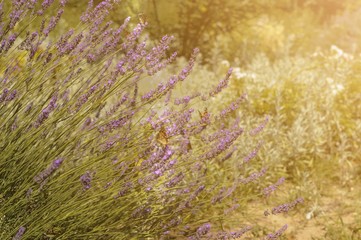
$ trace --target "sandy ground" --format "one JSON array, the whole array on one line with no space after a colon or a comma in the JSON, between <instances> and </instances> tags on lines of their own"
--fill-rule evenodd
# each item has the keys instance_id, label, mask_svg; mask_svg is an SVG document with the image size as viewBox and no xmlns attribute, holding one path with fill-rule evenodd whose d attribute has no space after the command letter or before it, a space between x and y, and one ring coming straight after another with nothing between
<instances>
[{"instance_id":1,"label":"sandy ground","mask_svg":"<svg viewBox=\"0 0 361 240\"><path fill-rule=\"evenodd\" d=\"M330 239L338 239L342 240L345 239L356 240L361 239L361 187L342 188L334 185L329 188L328 194L321 197L318 205L312 205L312 203L306 201L298 210L291 210L291 213L286 215L272 215L260 218L260 226L274 226L280 229L283 225L288 224L288 228L284 235L284 239L297 240ZM258 209L265 209L261 206L253 206Z\"/></svg>"}]
</instances>

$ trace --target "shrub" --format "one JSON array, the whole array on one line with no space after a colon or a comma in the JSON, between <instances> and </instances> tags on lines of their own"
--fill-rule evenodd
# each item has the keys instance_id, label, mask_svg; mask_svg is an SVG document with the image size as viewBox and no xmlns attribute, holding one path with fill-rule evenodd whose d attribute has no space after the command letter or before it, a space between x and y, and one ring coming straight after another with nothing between
<instances>
[{"instance_id":1,"label":"shrub","mask_svg":"<svg viewBox=\"0 0 361 240\"><path fill-rule=\"evenodd\" d=\"M247 200L253 198L248 183L256 181L265 174L265 168L248 176L247 165L257 155L260 145L253 150L236 166L227 162L234 152L235 141L246 131L239 125L239 120L229 121L229 116L240 107L245 97L241 95L219 113L208 112L207 108L198 108L199 115L194 114L197 106L215 97L227 86L232 69L212 90L201 93L190 92L185 96L172 97L175 87L185 80L194 67L198 50L194 50L190 59L181 71L149 89L144 89L142 82L156 75L174 61L176 54L169 52L169 45L174 38L166 35L152 47L148 46L142 35L147 23L139 23L129 32L130 18L125 19L121 26L115 27L105 19L113 4L107 0L94 7L91 1L78 26L59 36L50 36L60 19L67 1L63 0L56 4L51 1L13 1L10 7L1 3L0 66L0 134L1 218L0 227L2 239L83 239L180 238L186 237L197 239L202 237L227 239L239 237L251 229L246 220L236 231L230 232L223 227L235 227L228 215L240 206L246 206ZM264 123L249 133L254 136L264 128ZM51 8L55 8L55 15L49 18L44 15ZM267 195L278 187L278 183L267 189ZM245 167L242 175L238 170ZM4 14L7 6L9 14Z\"/></svg>"}]
</instances>

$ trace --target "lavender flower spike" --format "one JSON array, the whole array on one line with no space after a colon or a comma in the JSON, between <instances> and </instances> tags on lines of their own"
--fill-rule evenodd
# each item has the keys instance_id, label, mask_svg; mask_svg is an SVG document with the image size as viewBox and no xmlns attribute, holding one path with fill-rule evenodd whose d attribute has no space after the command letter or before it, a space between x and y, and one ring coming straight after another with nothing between
<instances>
[{"instance_id":1,"label":"lavender flower spike","mask_svg":"<svg viewBox=\"0 0 361 240\"><path fill-rule=\"evenodd\" d=\"M25 233L26 229L25 227L21 226L16 234L12 239L13 240L19 240L21 239L23 234Z\"/></svg>"},{"instance_id":2,"label":"lavender flower spike","mask_svg":"<svg viewBox=\"0 0 361 240\"><path fill-rule=\"evenodd\" d=\"M80 177L80 180L83 186L84 191L85 190L88 190L91 186L90 181L91 183L92 178L91 173L88 171Z\"/></svg>"},{"instance_id":3,"label":"lavender flower spike","mask_svg":"<svg viewBox=\"0 0 361 240\"><path fill-rule=\"evenodd\" d=\"M54 160L50 166L46 169L38 174L38 175L34 177L34 181L38 183L41 183L45 181L55 170L59 168L62 163L64 159L63 158L59 158L55 160Z\"/></svg>"},{"instance_id":4,"label":"lavender flower spike","mask_svg":"<svg viewBox=\"0 0 361 240\"><path fill-rule=\"evenodd\" d=\"M204 224L200 227L197 229L197 236L200 236L205 235L210 231L211 225L212 224L207 223L205 224Z\"/></svg>"},{"instance_id":5,"label":"lavender flower spike","mask_svg":"<svg viewBox=\"0 0 361 240\"><path fill-rule=\"evenodd\" d=\"M268 240L273 240L278 238L279 237L287 230L288 226L286 223L284 226L283 226L277 231L273 234L273 233L267 235L265 239Z\"/></svg>"}]
</instances>

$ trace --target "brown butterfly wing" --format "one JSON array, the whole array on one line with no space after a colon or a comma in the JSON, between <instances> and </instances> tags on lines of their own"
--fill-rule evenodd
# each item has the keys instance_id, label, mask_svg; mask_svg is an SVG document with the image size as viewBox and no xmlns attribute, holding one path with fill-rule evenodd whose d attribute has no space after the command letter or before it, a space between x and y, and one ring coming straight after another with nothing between
<instances>
[{"instance_id":1,"label":"brown butterfly wing","mask_svg":"<svg viewBox=\"0 0 361 240\"><path fill-rule=\"evenodd\" d=\"M203 113L199 111L198 110L201 119L202 119L208 115L208 110L206 107L203 112Z\"/></svg>"},{"instance_id":2,"label":"brown butterfly wing","mask_svg":"<svg viewBox=\"0 0 361 240\"><path fill-rule=\"evenodd\" d=\"M146 17L144 13L139 13L138 16L139 22L143 25L144 25L148 22L147 21Z\"/></svg>"},{"instance_id":3,"label":"brown butterfly wing","mask_svg":"<svg viewBox=\"0 0 361 240\"><path fill-rule=\"evenodd\" d=\"M157 142L161 144L164 148L168 143L168 137L165 130L164 126L162 126L162 127L158 133L156 137Z\"/></svg>"}]
</instances>

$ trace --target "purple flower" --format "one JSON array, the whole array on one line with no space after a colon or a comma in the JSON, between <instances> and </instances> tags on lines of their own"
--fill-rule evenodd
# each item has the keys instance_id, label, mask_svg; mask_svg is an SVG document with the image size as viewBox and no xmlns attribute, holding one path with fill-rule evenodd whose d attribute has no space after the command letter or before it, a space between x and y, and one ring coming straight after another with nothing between
<instances>
[{"instance_id":1,"label":"purple flower","mask_svg":"<svg viewBox=\"0 0 361 240\"><path fill-rule=\"evenodd\" d=\"M244 163L247 163L256 156L259 150L262 145L263 142L261 140L257 145L255 149L252 150L250 154L246 156L243 160Z\"/></svg>"},{"instance_id":2,"label":"purple flower","mask_svg":"<svg viewBox=\"0 0 361 240\"><path fill-rule=\"evenodd\" d=\"M7 41L5 38L1 43L0 48L0 53L4 52L5 53L11 48L15 41L17 37L17 34L13 33L8 37Z\"/></svg>"},{"instance_id":3,"label":"purple flower","mask_svg":"<svg viewBox=\"0 0 361 240\"><path fill-rule=\"evenodd\" d=\"M181 203L178 207L176 211L176 212L181 211L185 208L188 207L188 208L192 206L190 204L200 193L201 192L206 188L204 187L206 186L202 185L198 187L196 191L192 193L186 201Z\"/></svg>"},{"instance_id":4,"label":"purple flower","mask_svg":"<svg viewBox=\"0 0 361 240\"><path fill-rule=\"evenodd\" d=\"M25 232L26 230L27 229L23 226L21 226L16 234L13 238L13 240L20 240Z\"/></svg>"},{"instance_id":5,"label":"purple flower","mask_svg":"<svg viewBox=\"0 0 361 240\"><path fill-rule=\"evenodd\" d=\"M267 168L262 168L262 170L260 172L252 173L249 177L241 179L239 180L244 184L246 184L250 182L253 182L265 174L267 170Z\"/></svg>"},{"instance_id":6,"label":"purple flower","mask_svg":"<svg viewBox=\"0 0 361 240\"><path fill-rule=\"evenodd\" d=\"M43 31L44 36L47 37L51 31L55 28L59 21L64 11L63 9L59 9L56 16L55 17L51 17L51 18L48 25Z\"/></svg>"},{"instance_id":7,"label":"purple flower","mask_svg":"<svg viewBox=\"0 0 361 240\"><path fill-rule=\"evenodd\" d=\"M193 94L192 96L186 96L182 98L178 98L174 100L174 104L177 105L183 104L187 105L190 101L192 99L201 95L199 93L195 93L197 94Z\"/></svg>"},{"instance_id":8,"label":"purple flower","mask_svg":"<svg viewBox=\"0 0 361 240\"><path fill-rule=\"evenodd\" d=\"M39 115L37 120L34 125L37 128L48 118L50 113L56 108L57 104L56 105L57 100L57 96L53 96L51 100L47 107L43 109L40 115Z\"/></svg>"},{"instance_id":9,"label":"purple flower","mask_svg":"<svg viewBox=\"0 0 361 240\"><path fill-rule=\"evenodd\" d=\"M224 133L223 137L219 139L217 143L214 144L210 151L207 152L202 155L201 154L201 158L207 159L211 159L217 156L229 148L238 137L243 133L243 129L239 127L234 127L230 130L225 131L221 132Z\"/></svg>"},{"instance_id":10,"label":"purple flower","mask_svg":"<svg viewBox=\"0 0 361 240\"><path fill-rule=\"evenodd\" d=\"M118 193L117 197L121 197L126 195L131 189L133 187L133 183L132 182L128 182L124 184Z\"/></svg>"},{"instance_id":11,"label":"purple flower","mask_svg":"<svg viewBox=\"0 0 361 240\"><path fill-rule=\"evenodd\" d=\"M58 169L64 160L63 158L59 158L55 160L54 160L50 166L46 169L34 177L34 181L40 184L41 183L45 182L50 175L57 169Z\"/></svg>"},{"instance_id":12,"label":"purple flower","mask_svg":"<svg viewBox=\"0 0 361 240\"><path fill-rule=\"evenodd\" d=\"M290 203L285 203L273 208L271 212L272 212L273 216L274 215L281 213L285 213L289 211L294 208L297 204L302 203L304 202L303 198L299 198L294 201Z\"/></svg>"},{"instance_id":13,"label":"purple flower","mask_svg":"<svg viewBox=\"0 0 361 240\"><path fill-rule=\"evenodd\" d=\"M176 226L180 224L182 221L179 217L177 217L172 219L166 224L164 224L163 229L165 230Z\"/></svg>"},{"instance_id":14,"label":"purple flower","mask_svg":"<svg viewBox=\"0 0 361 240\"><path fill-rule=\"evenodd\" d=\"M83 188L84 190L88 190L91 186L92 175L91 175L90 171L85 171L87 172L80 177L81 184L82 182Z\"/></svg>"},{"instance_id":15,"label":"purple flower","mask_svg":"<svg viewBox=\"0 0 361 240\"><path fill-rule=\"evenodd\" d=\"M285 233L286 229L287 231L288 225L286 224L279 229L279 230L274 233L269 234L264 238L267 240L272 240L276 239L282 235L284 231Z\"/></svg>"},{"instance_id":16,"label":"purple flower","mask_svg":"<svg viewBox=\"0 0 361 240\"><path fill-rule=\"evenodd\" d=\"M225 210L224 209L224 214L227 215L236 209L240 207L240 205L239 204L235 204L233 205L229 208Z\"/></svg>"},{"instance_id":17,"label":"purple flower","mask_svg":"<svg viewBox=\"0 0 361 240\"><path fill-rule=\"evenodd\" d=\"M63 8L65 6L68 0L60 0L60 4Z\"/></svg>"},{"instance_id":18,"label":"purple flower","mask_svg":"<svg viewBox=\"0 0 361 240\"><path fill-rule=\"evenodd\" d=\"M173 187L179 183L184 177L184 176L183 172L181 172L178 174L165 184L167 188L169 188Z\"/></svg>"},{"instance_id":19,"label":"purple flower","mask_svg":"<svg viewBox=\"0 0 361 240\"><path fill-rule=\"evenodd\" d=\"M155 171L154 174L159 176L162 175L162 171L159 169Z\"/></svg>"},{"instance_id":20,"label":"purple flower","mask_svg":"<svg viewBox=\"0 0 361 240\"><path fill-rule=\"evenodd\" d=\"M268 196L266 197L270 196L270 194L276 190L285 180L284 176L283 178L282 176L275 184L271 185L268 187L264 188L263 192L265 196Z\"/></svg>"},{"instance_id":21,"label":"purple flower","mask_svg":"<svg viewBox=\"0 0 361 240\"><path fill-rule=\"evenodd\" d=\"M10 16L10 20L9 27L11 29L13 29L16 24L21 18L21 16L24 11L25 10L20 9L16 9L12 11L9 16Z\"/></svg>"},{"instance_id":22,"label":"purple flower","mask_svg":"<svg viewBox=\"0 0 361 240\"><path fill-rule=\"evenodd\" d=\"M211 225L210 223L205 223L207 224L204 224L198 228L196 232L198 237L199 236L205 235L210 231Z\"/></svg>"},{"instance_id":23,"label":"purple flower","mask_svg":"<svg viewBox=\"0 0 361 240\"><path fill-rule=\"evenodd\" d=\"M42 9L44 10L51 6L51 4L55 1L53 0L44 0L42 4Z\"/></svg>"},{"instance_id":24,"label":"purple flower","mask_svg":"<svg viewBox=\"0 0 361 240\"><path fill-rule=\"evenodd\" d=\"M8 95L9 90L6 88L2 90L4 91L3 92L0 96L0 103L6 100L6 99Z\"/></svg>"},{"instance_id":25,"label":"purple flower","mask_svg":"<svg viewBox=\"0 0 361 240\"><path fill-rule=\"evenodd\" d=\"M134 218L144 217L149 214L151 213L152 209L151 207L141 206L139 207L132 212L131 216Z\"/></svg>"},{"instance_id":26,"label":"purple flower","mask_svg":"<svg viewBox=\"0 0 361 240\"><path fill-rule=\"evenodd\" d=\"M256 135L257 134L262 131L268 122L269 120L269 116L266 116L265 120L258 126L254 129L250 130L249 134L252 136Z\"/></svg>"},{"instance_id":27,"label":"purple flower","mask_svg":"<svg viewBox=\"0 0 361 240\"><path fill-rule=\"evenodd\" d=\"M222 110L218 117L217 115L216 118L216 119L220 120L220 119L224 118L231 113L238 109L241 102L246 99L247 95L245 94L242 95L242 96L238 98L229 105L226 109Z\"/></svg>"},{"instance_id":28,"label":"purple flower","mask_svg":"<svg viewBox=\"0 0 361 240\"><path fill-rule=\"evenodd\" d=\"M224 79L222 79L219 83L209 94L210 97L214 97L215 95L219 93L225 88L228 86L229 80L232 73L232 68L230 68L227 73Z\"/></svg>"},{"instance_id":29,"label":"purple flower","mask_svg":"<svg viewBox=\"0 0 361 240\"><path fill-rule=\"evenodd\" d=\"M245 233L251 230L252 228L251 226L247 226L237 231L231 233L231 237L234 239L238 239L239 238Z\"/></svg>"}]
</instances>

